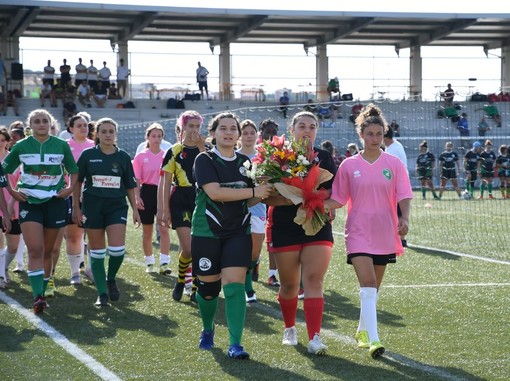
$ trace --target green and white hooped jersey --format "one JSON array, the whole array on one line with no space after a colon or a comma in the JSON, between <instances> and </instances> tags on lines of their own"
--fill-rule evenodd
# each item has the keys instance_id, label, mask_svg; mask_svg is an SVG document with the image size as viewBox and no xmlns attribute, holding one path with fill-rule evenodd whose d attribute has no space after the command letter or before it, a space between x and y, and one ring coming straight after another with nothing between
<instances>
[{"instance_id":1,"label":"green and white hooped jersey","mask_svg":"<svg viewBox=\"0 0 510 381\"><path fill-rule=\"evenodd\" d=\"M18 190L26 195L28 203L37 204L44 203L54 196L66 186L65 179L65 171L70 174L76 173L78 169L69 146L66 141L50 135L47 140L42 143L32 136L30 136L16 143L2 163L2 166L6 174L12 174L21 164L21 172L18 184Z\"/></svg>"}]
</instances>

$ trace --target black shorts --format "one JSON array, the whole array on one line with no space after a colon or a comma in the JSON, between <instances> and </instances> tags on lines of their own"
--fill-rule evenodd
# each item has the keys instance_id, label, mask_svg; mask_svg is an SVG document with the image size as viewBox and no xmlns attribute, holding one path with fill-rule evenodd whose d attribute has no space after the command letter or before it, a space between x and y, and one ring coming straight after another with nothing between
<instances>
[{"instance_id":1,"label":"black shorts","mask_svg":"<svg viewBox=\"0 0 510 381\"><path fill-rule=\"evenodd\" d=\"M482 170L481 173L481 177L484 178L493 178L494 176L494 172L493 170L487 171L489 170Z\"/></svg>"},{"instance_id":2,"label":"black shorts","mask_svg":"<svg viewBox=\"0 0 510 381\"><path fill-rule=\"evenodd\" d=\"M67 202L67 199L53 197L47 201L40 204L31 204L27 202L19 202L19 222L21 226L25 222L36 222L42 225L46 228L61 228L67 225L69 217L69 210Z\"/></svg>"},{"instance_id":3,"label":"black shorts","mask_svg":"<svg viewBox=\"0 0 510 381\"><path fill-rule=\"evenodd\" d=\"M384 255L380 255L364 253L353 253L347 255L347 264L353 265L352 264L351 259L355 257L362 256L364 256L372 258L373 264L376 265L385 265L389 264L396 263L396 253Z\"/></svg>"},{"instance_id":4,"label":"black shorts","mask_svg":"<svg viewBox=\"0 0 510 381\"><path fill-rule=\"evenodd\" d=\"M305 234L303 227L293 222L298 206L282 206L273 209L272 218L273 223L270 227L270 235L272 244L272 248L278 251L278 248L289 248L289 250L296 245L305 245L309 246L310 243L315 243L322 245L334 242L331 223L326 223L319 232L313 236L309 236Z\"/></svg>"},{"instance_id":5,"label":"black shorts","mask_svg":"<svg viewBox=\"0 0 510 381\"><path fill-rule=\"evenodd\" d=\"M475 182L477 178L477 170L475 169L473 170L468 170L466 171L467 177L466 175L466 180Z\"/></svg>"},{"instance_id":6,"label":"black shorts","mask_svg":"<svg viewBox=\"0 0 510 381\"><path fill-rule=\"evenodd\" d=\"M191 228L191 221L195 205L196 192L194 187L174 187L171 195L170 196L170 210L172 225L172 229L175 230L176 228L185 227Z\"/></svg>"},{"instance_id":7,"label":"black shorts","mask_svg":"<svg viewBox=\"0 0 510 381\"><path fill-rule=\"evenodd\" d=\"M443 169L441 174L441 178L449 180L456 179L457 177L456 169L454 168L446 168L448 169Z\"/></svg>"},{"instance_id":8,"label":"black shorts","mask_svg":"<svg viewBox=\"0 0 510 381\"><path fill-rule=\"evenodd\" d=\"M84 221L83 222L83 227L87 229L104 229L108 226L116 224L122 224L126 225L127 221L128 206L125 197L109 198L99 197L84 193L83 198L82 212Z\"/></svg>"},{"instance_id":9,"label":"black shorts","mask_svg":"<svg viewBox=\"0 0 510 381\"><path fill-rule=\"evenodd\" d=\"M21 230L18 218L14 220L11 220L11 229L9 233L6 234L16 235L20 235L21 234ZM3 228L3 217L0 216L0 226L2 230L5 234L6 231Z\"/></svg>"},{"instance_id":10,"label":"black shorts","mask_svg":"<svg viewBox=\"0 0 510 381\"><path fill-rule=\"evenodd\" d=\"M223 268L232 267L244 267L249 268L251 263L252 241L251 234L247 234L243 232L234 236L223 238L216 238L191 236L192 267L195 274L204 276L220 274Z\"/></svg>"},{"instance_id":11,"label":"black shorts","mask_svg":"<svg viewBox=\"0 0 510 381\"><path fill-rule=\"evenodd\" d=\"M206 91L208 90L208 86L207 81L198 81L199 90L201 91L201 90L205 89Z\"/></svg>"},{"instance_id":12,"label":"black shorts","mask_svg":"<svg viewBox=\"0 0 510 381\"><path fill-rule=\"evenodd\" d=\"M157 213L157 198L158 186L150 184L142 184L140 188L140 198L142 199L144 206L144 210L138 210L142 224L147 225L154 225L154 218Z\"/></svg>"},{"instance_id":13,"label":"black shorts","mask_svg":"<svg viewBox=\"0 0 510 381\"><path fill-rule=\"evenodd\" d=\"M432 175L431 170L430 168L427 168L423 169L419 169L418 172L418 179L421 180L428 180L432 179Z\"/></svg>"}]
</instances>

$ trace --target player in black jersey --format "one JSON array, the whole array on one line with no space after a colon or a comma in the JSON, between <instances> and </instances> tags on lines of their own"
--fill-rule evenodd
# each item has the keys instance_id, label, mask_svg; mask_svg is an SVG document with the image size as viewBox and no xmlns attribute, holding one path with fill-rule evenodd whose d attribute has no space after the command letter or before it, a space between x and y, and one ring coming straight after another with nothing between
<instances>
[{"instance_id":1,"label":"player in black jersey","mask_svg":"<svg viewBox=\"0 0 510 381\"><path fill-rule=\"evenodd\" d=\"M508 156L508 145L501 145L499 149L499 155L496 160L496 169L498 176L500 180L500 187L501 193L503 198L510 198L510 156Z\"/></svg>"},{"instance_id":2,"label":"player in black jersey","mask_svg":"<svg viewBox=\"0 0 510 381\"><path fill-rule=\"evenodd\" d=\"M228 357L238 359L248 359L249 355L241 345L246 313L245 286L245 276L251 262L252 244L250 225L250 214L248 207L269 196L272 187L266 183L255 187L248 173L245 163L250 164L249 157L234 151L241 133L239 121L235 115L229 112L224 112L215 117L209 126L213 147L210 151L200 153L195 159L194 174L197 189L196 204L192 217L191 232L191 251L194 271L198 279L198 291L196 296L202 320L203 328L198 347L207 351L214 347L214 320L218 303L218 297L222 287L225 300L225 311L229 335Z\"/></svg>"},{"instance_id":3,"label":"player in black jersey","mask_svg":"<svg viewBox=\"0 0 510 381\"><path fill-rule=\"evenodd\" d=\"M469 193L472 199L474 196L475 183L477 178L479 163L479 157L481 150L481 143L477 142L474 142L471 150L470 150L465 154L463 164L465 172L466 189Z\"/></svg>"},{"instance_id":4,"label":"player in black jersey","mask_svg":"<svg viewBox=\"0 0 510 381\"><path fill-rule=\"evenodd\" d=\"M484 191L487 187L488 193L488 199L494 199L492 192L494 172L494 168L496 161L496 154L492 150L492 140L486 139L484 147L484 151L480 155L480 173L482 180L480 187L480 194L479 199L483 199Z\"/></svg>"},{"instance_id":5,"label":"player in black jersey","mask_svg":"<svg viewBox=\"0 0 510 381\"><path fill-rule=\"evenodd\" d=\"M457 153L453 151L453 145L451 141L447 141L445 145L445 151L440 155L439 159L440 167L440 174L441 180L439 197L441 198L447 183L450 179L454 188L457 193L459 198L461 197L461 193L458 184L457 175L460 171L459 170L459 158Z\"/></svg>"},{"instance_id":6,"label":"player in black jersey","mask_svg":"<svg viewBox=\"0 0 510 381\"><path fill-rule=\"evenodd\" d=\"M421 183L422 199L425 200L427 187L430 189L433 195L434 199L439 199L435 191L433 181L433 177L435 166L435 158L433 154L428 150L428 144L425 140L419 144L419 154L416 161L416 174Z\"/></svg>"}]
</instances>

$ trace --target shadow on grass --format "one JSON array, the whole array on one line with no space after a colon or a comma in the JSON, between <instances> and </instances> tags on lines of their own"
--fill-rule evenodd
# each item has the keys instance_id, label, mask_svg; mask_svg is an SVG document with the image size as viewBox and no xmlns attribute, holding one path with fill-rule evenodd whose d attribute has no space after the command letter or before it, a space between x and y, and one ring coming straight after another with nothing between
<instances>
[{"instance_id":1,"label":"shadow on grass","mask_svg":"<svg viewBox=\"0 0 510 381\"><path fill-rule=\"evenodd\" d=\"M41 335L40 331L36 329L25 329L19 330L9 326L6 326L0 323L0 337L2 338L0 341L0 352L11 352L24 351L28 343L32 342L35 336Z\"/></svg>"},{"instance_id":2,"label":"shadow on grass","mask_svg":"<svg viewBox=\"0 0 510 381\"><path fill-rule=\"evenodd\" d=\"M151 295L143 295L140 291L140 286L125 282L121 279L116 279L121 291L121 299L117 302L110 302L111 306L99 308L94 305L97 298L95 286L86 283L75 287L71 296L58 292L58 287L70 287L67 278L56 278L57 292L55 298L47 298L49 307L40 317L69 339L79 344L94 345L101 345L104 340L115 338L118 330L137 331L144 331L151 335L171 338L177 336L179 329L179 323L169 317L166 313L156 316L150 308L142 312L133 307ZM21 302L26 308L30 308L33 298L31 292L14 284L9 291L10 296ZM37 334L44 335L38 330Z\"/></svg>"},{"instance_id":3,"label":"shadow on grass","mask_svg":"<svg viewBox=\"0 0 510 381\"><path fill-rule=\"evenodd\" d=\"M419 377L423 380L426 379L431 380L444 379L448 379L472 381L486 381L486 379L475 376L461 369L452 367L438 367L432 366L413 360L409 360L397 354L389 352L388 354L377 360L395 369L400 374L411 376L420 371L422 375L427 373L428 377ZM404 363L409 363L408 366Z\"/></svg>"},{"instance_id":4,"label":"shadow on grass","mask_svg":"<svg viewBox=\"0 0 510 381\"><path fill-rule=\"evenodd\" d=\"M301 381L308 381L310 379L295 372L270 366L269 365L255 360L252 354L249 354L252 356L250 360L237 360L228 358L225 352L216 348L211 351L215 360L221 367L224 372L230 376L238 380L257 380L267 378L274 380L282 381L286 380Z\"/></svg>"},{"instance_id":5,"label":"shadow on grass","mask_svg":"<svg viewBox=\"0 0 510 381\"><path fill-rule=\"evenodd\" d=\"M462 258L461 257L452 253L448 253L444 251L431 249L427 249L419 247L414 247L410 245L410 249L419 254L424 254L443 259L448 260L459 260Z\"/></svg>"}]
</instances>

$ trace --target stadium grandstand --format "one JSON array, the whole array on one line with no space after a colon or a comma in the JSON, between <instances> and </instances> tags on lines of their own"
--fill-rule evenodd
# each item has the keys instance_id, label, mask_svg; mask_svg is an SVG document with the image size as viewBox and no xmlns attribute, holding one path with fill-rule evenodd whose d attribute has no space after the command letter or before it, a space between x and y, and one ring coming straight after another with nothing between
<instances>
[{"instance_id":1,"label":"stadium grandstand","mask_svg":"<svg viewBox=\"0 0 510 381\"><path fill-rule=\"evenodd\" d=\"M184 101L184 108L197 110L205 116L206 122L215 114L227 109L234 111L242 118L250 118L257 123L267 118L274 118L282 128L289 123L278 110L277 89L261 93L258 89L233 83L231 44L297 44L315 60L315 72L307 74L311 79L306 92L296 90L290 93L289 116L309 106L309 98L317 111L328 109L335 110L330 115L324 114L317 141L330 140L342 155L350 142L360 143L350 118L354 104L378 103L389 122L395 119L400 126L399 140L404 145L408 158L407 166L415 189L420 185L414 174L419 142L427 139L430 151L438 157L447 141L451 141L461 158L473 142L484 140L476 132L487 99L473 96L473 78L466 78L460 86L467 90L455 99L454 114L468 113L471 130L469 141L461 140L452 115L445 117L443 100L438 89L434 99L426 99L422 65L421 48L431 46L477 46L490 59L496 59L500 66L500 73L490 73L498 78L499 86L490 90L495 93L505 93L510 87L510 27L508 23L510 14L503 9L495 15L480 8L465 14L455 12L431 13L416 11L410 7L396 10L359 12L355 8L322 10L302 9L287 10L222 8L176 7L149 1L141 5L121 5L107 1L99 7L91 2L29 1L18 0L0 2L0 49L7 68L7 88L21 87L19 103L21 117L40 105L39 99L32 97L34 83L29 83L26 78L34 78L33 73L14 80L12 69L20 62L19 37L38 37L100 39L109 40L115 60L123 59L129 63L128 41L170 41L207 44L213 54L218 54L219 75L208 80L215 94L212 100ZM400 96L391 96L374 84L372 96L334 99L331 103L326 87L329 78L335 75L330 66L327 48L341 45L393 46L397 57L408 50L408 83L399 82ZM144 138L145 129L152 121L164 125L169 140L174 141L175 122L182 109L167 108L169 93L154 87L135 92L137 83L130 83L131 101L136 108L117 108L123 101L108 100L105 108L87 108L96 119L105 116L111 117L120 123L119 146L133 156L138 145ZM510 101L497 101L497 106L502 120L501 127L495 127L484 137L492 139L495 148L510 141ZM173 77L162 81L169 86L193 82L194 77L179 81ZM7 125L17 118L9 109L6 116L0 116L0 124ZM172 94L178 98L189 89L176 87ZM501 247L509 246L498 239L494 245ZM136 68L132 68L131 82L136 80ZM289 83L287 87L298 89L298 83ZM482 205L472 213L484 211ZM461 243L467 238L459 237ZM494 57L494 48L499 55Z\"/></svg>"}]
</instances>

